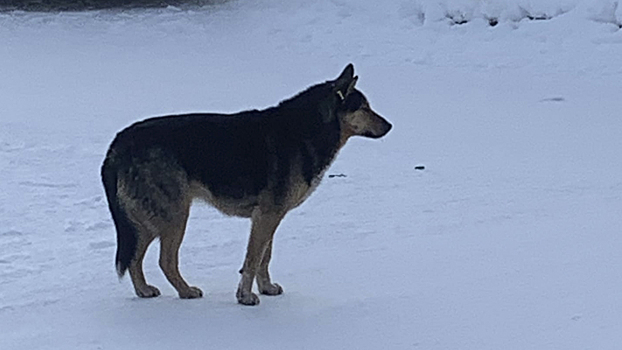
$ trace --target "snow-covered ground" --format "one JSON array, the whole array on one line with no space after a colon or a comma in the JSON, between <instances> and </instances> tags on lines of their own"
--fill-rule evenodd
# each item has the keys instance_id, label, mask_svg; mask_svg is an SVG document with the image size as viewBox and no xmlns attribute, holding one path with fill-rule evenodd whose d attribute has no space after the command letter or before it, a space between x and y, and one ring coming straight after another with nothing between
<instances>
[{"instance_id":1,"label":"snow-covered ground","mask_svg":"<svg viewBox=\"0 0 622 350\"><path fill-rule=\"evenodd\" d=\"M201 9L169 9L56 14L0 13L0 349L524 349L619 349L622 345L622 12L616 1L515 0L496 1L259 0L231 2ZM157 267L157 244L152 247L145 260L146 277L164 293L159 299L136 299L128 278L118 281L114 269L115 235L99 179L99 166L115 131L148 116L191 111L234 111L271 106L312 84L333 78L352 61L373 107L395 125L384 140L351 139L328 173L348 175L326 179L313 196L285 219L276 236L272 275L286 290L282 297L263 297L259 307L238 306L234 296L250 222L224 216L204 205L194 206L181 255L181 269L188 281L207 292L202 300L180 300Z\"/></svg>"}]
</instances>

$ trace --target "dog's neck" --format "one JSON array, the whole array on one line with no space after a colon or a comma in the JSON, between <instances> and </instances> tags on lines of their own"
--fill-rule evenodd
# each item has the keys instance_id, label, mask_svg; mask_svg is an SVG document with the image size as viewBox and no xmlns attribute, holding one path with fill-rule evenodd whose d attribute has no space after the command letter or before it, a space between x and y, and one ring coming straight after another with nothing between
<instances>
[{"instance_id":1,"label":"dog's neck","mask_svg":"<svg viewBox=\"0 0 622 350\"><path fill-rule=\"evenodd\" d=\"M340 139L338 149L340 150L346 143L349 139L351 137L355 135L354 129L353 131L352 128L348 126L344 123L340 122Z\"/></svg>"}]
</instances>

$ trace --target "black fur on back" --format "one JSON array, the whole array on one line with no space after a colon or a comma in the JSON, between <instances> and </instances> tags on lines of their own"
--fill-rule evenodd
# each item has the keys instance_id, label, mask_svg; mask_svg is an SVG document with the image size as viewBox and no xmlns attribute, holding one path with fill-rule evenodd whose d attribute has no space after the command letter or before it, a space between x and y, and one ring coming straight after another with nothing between
<instances>
[{"instance_id":1,"label":"black fur on back","mask_svg":"<svg viewBox=\"0 0 622 350\"><path fill-rule=\"evenodd\" d=\"M229 115L217 114L186 114L151 118L134 124L118 134L111 146L125 167L129 167L131 162L146 158L146 153L156 150L168 156L187 172L190 180L200 181L216 196L239 198L257 194L268 186L275 186L276 201L282 199L280 190L285 189L291 166L297 156L301 156L304 179L309 183L329 165L339 146L340 124L336 117L337 101L332 92L332 85L328 82L316 85L277 106L260 111L252 110Z\"/></svg>"}]
</instances>

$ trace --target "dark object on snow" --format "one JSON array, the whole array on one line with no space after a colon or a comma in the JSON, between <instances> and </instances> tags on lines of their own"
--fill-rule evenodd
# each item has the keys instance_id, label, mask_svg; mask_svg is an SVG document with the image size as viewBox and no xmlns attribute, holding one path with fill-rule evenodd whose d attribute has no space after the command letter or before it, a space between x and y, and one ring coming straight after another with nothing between
<instances>
[{"instance_id":1,"label":"dark object on snow","mask_svg":"<svg viewBox=\"0 0 622 350\"><path fill-rule=\"evenodd\" d=\"M415 170L424 170L425 168L425 166L421 165L417 166L415 166Z\"/></svg>"},{"instance_id":2,"label":"dark object on snow","mask_svg":"<svg viewBox=\"0 0 622 350\"><path fill-rule=\"evenodd\" d=\"M539 21L545 20L549 20L553 18L552 17L545 14L540 14L542 15L529 15L526 17L530 20Z\"/></svg>"},{"instance_id":3,"label":"dark object on snow","mask_svg":"<svg viewBox=\"0 0 622 350\"><path fill-rule=\"evenodd\" d=\"M491 27L494 27L499 23L497 18L496 18L493 17L488 19L488 22Z\"/></svg>"},{"instance_id":4,"label":"dark object on snow","mask_svg":"<svg viewBox=\"0 0 622 350\"><path fill-rule=\"evenodd\" d=\"M454 12L456 13L448 13L446 14L446 18L450 20L450 24L455 25L462 25L467 23L470 21L466 18L465 14L458 12Z\"/></svg>"},{"instance_id":5,"label":"dark object on snow","mask_svg":"<svg viewBox=\"0 0 622 350\"><path fill-rule=\"evenodd\" d=\"M550 20L554 17L545 13L535 13L535 14L529 11L521 6L519 6L519 9L523 18L526 18L533 21L541 21ZM560 15L564 13L564 11L561 11L556 14Z\"/></svg>"},{"instance_id":6,"label":"dark object on snow","mask_svg":"<svg viewBox=\"0 0 622 350\"><path fill-rule=\"evenodd\" d=\"M560 96L557 97L545 98L539 101L542 102L564 102L565 100L565 98Z\"/></svg>"},{"instance_id":7,"label":"dark object on snow","mask_svg":"<svg viewBox=\"0 0 622 350\"><path fill-rule=\"evenodd\" d=\"M344 174L332 174L328 175L329 178L340 177L348 177Z\"/></svg>"}]
</instances>

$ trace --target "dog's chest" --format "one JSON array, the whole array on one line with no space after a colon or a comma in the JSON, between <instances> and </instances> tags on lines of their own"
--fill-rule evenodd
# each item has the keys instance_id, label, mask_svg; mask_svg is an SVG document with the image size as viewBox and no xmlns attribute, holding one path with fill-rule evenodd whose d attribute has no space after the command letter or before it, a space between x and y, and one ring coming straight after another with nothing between
<instances>
[{"instance_id":1,"label":"dog's chest","mask_svg":"<svg viewBox=\"0 0 622 350\"><path fill-rule=\"evenodd\" d=\"M321 182L326 172L335 158L338 148L333 151L327 150L322 150L318 151L318 147L311 144L307 144L306 151L307 156L302 155L291 169L287 192L287 200L289 209L294 208L300 205L314 192ZM301 152L303 154L306 152Z\"/></svg>"},{"instance_id":2,"label":"dog's chest","mask_svg":"<svg viewBox=\"0 0 622 350\"><path fill-rule=\"evenodd\" d=\"M292 185L289 192L289 201L291 204L291 208L294 208L302 204L315 190L319 185L323 177L326 170L323 170L321 173L314 177L310 183L304 181L301 177L295 180Z\"/></svg>"}]
</instances>

